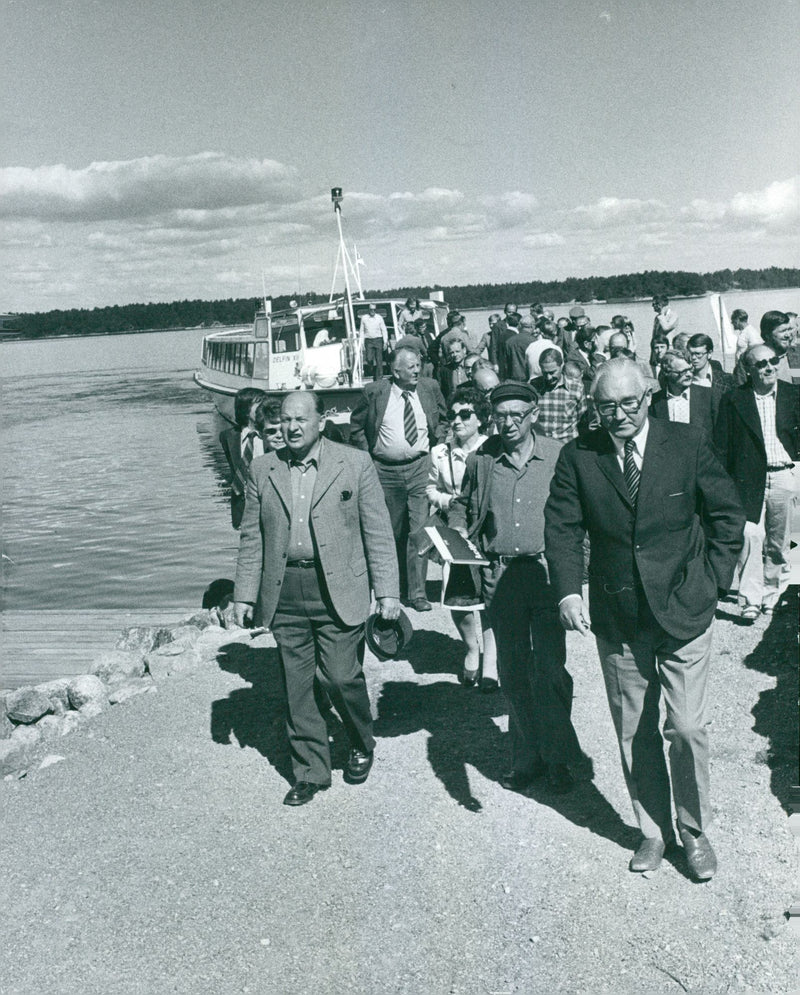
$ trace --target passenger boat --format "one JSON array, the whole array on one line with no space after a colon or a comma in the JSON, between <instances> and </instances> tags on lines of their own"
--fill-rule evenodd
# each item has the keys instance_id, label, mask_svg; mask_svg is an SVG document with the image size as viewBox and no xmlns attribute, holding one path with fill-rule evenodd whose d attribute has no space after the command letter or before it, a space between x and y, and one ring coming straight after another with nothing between
<instances>
[{"instance_id":1,"label":"passenger boat","mask_svg":"<svg viewBox=\"0 0 800 995\"><path fill-rule=\"evenodd\" d=\"M373 303L386 324L390 343L400 336L400 314L406 304L404 299L364 298L357 269L352 264L341 233L341 189L335 187L332 192L339 230L340 243L334 282L341 262L345 280L345 294L335 298L332 293L328 303L292 307L272 313L270 301L265 298L263 307L257 311L252 326L209 333L203 340L201 365L194 375L195 383L212 394L217 410L229 421L234 421L234 397L243 387L256 387L277 398L297 389L313 389L322 397L327 417L336 424L346 422L368 378L363 375L363 342L359 333L361 318ZM434 337L446 328L447 305L441 300L441 292L432 292L427 299L419 299L420 309L427 318L429 335ZM358 285L358 295L351 293L351 276Z\"/></svg>"}]
</instances>

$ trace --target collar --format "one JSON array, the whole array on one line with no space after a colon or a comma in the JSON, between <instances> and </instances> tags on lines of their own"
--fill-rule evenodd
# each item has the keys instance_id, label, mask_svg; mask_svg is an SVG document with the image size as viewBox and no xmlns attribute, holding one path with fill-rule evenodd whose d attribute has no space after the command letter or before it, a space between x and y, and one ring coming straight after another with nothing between
<instances>
[{"instance_id":1,"label":"collar","mask_svg":"<svg viewBox=\"0 0 800 995\"><path fill-rule=\"evenodd\" d=\"M450 451L454 457L458 457L465 460L467 456L478 449L486 440L487 436L479 432L473 439L468 446L460 446L453 443L450 447Z\"/></svg>"},{"instance_id":2,"label":"collar","mask_svg":"<svg viewBox=\"0 0 800 995\"><path fill-rule=\"evenodd\" d=\"M649 429L649 418L646 418L642 427L639 431L633 438L635 448L640 458L643 458ZM620 440L608 433L614 446L617 456L622 458L626 440Z\"/></svg>"},{"instance_id":3,"label":"collar","mask_svg":"<svg viewBox=\"0 0 800 995\"><path fill-rule=\"evenodd\" d=\"M533 445L530 453L525 461L525 465L535 459L540 461L542 458L537 451L537 436L532 432L531 434ZM501 443L499 454L494 458L496 463L503 460L507 463L516 467L517 465L511 459L510 455L506 452Z\"/></svg>"},{"instance_id":4,"label":"collar","mask_svg":"<svg viewBox=\"0 0 800 995\"><path fill-rule=\"evenodd\" d=\"M418 385L411 387L407 387L403 388L398 385L394 379L390 381L391 385L391 389L395 392L395 396L402 397L402 394L407 391L411 394L416 394Z\"/></svg>"},{"instance_id":5,"label":"collar","mask_svg":"<svg viewBox=\"0 0 800 995\"><path fill-rule=\"evenodd\" d=\"M688 400L690 397L690 386L679 392L680 393L675 394L667 390L667 396L668 400L674 400L678 398L682 398Z\"/></svg>"},{"instance_id":6,"label":"collar","mask_svg":"<svg viewBox=\"0 0 800 995\"><path fill-rule=\"evenodd\" d=\"M758 393L755 389L751 387L755 396L757 401L760 399L765 399L769 397L776 398L777 392L777 381L770 390L764 393Z\"/></svg>"},{"instance_id":7,"label":"collar","mask_svg":"<svg viewBox=\"0 0 800 995\"><path fill-rule=\"evenodd\" d=\"M308 453L302 460L295 458L288 446L283 447L278 453L278 458L287 463L289 467L295 466L301 468L304 472L311 464L318 470L322 449L322 438L320 438Z\"/></svg>"}]
</instances>

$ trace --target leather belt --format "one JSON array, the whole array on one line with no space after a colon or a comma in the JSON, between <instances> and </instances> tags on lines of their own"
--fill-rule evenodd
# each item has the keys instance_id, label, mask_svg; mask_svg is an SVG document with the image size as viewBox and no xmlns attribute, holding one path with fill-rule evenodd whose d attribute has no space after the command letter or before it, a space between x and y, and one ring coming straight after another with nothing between
<instances>
[{"instance_id":1,"label":"leather belt","mask_svg":"<svg viewBox=\"0 0 800 995\"><path fill-rule=\"evenodd\" d=\"M377 455L373 455L372 459L386 466L402 466L409 465L416 462L421 458L429 455L428 451L423 451L411 458L404 460L393 460Z\"/></svg>"},{"instance_id":2,"label":"leather belt","mask_svg":"<svg viewBox=\"0 0 800 995\"><path fill-rule=\"evenodd\" d=\"M499 564L504 565L508 565L513 562L518 561L529 561L544 562L545 558L544 553L531 554L509 555L487 553L486 556L491 565Z\"/></svg>"},{"instance_id":3,"label":"leather belt","mask_svg":"<svg viewBox=\"0 0 800 995\"><path fill-rule=\"evenodd\" d=\"M767 466L767 472L778 472L783 470L790 469L794 468L795 464L793 463L784 463L786 464L770 465Z\"/></svg>"},{"instance_id":4,"label":"leather belt","mask_svg":"<svg viewBox=\"0 0 800 995\"><path fill-rule=\"evenodd\" d=\"M299 559L301 560L287 561L287 567L295 567L303 569L310 569L316 566L316 559Z\"/></svg>"}]
</instances>

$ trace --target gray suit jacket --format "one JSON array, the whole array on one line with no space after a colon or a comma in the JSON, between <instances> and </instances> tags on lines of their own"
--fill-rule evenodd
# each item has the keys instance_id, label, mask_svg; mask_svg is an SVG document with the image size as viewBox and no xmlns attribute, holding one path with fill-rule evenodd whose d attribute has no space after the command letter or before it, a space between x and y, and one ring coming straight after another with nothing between
<instances>
[{"instance_id":1,"label":"gray suit jacket","mask_svg":"<svg viewBox=\"0 0 800 995\"><path fill-rule=\"evenodd\" d=\"M374 466L367 454L324 438L322 442L317 478L312 498L311 525L316 552L336 614L342 623L351 626L364 622L370 610L370 586L378 597L399 597L399 581L395 544L385 500ZM236 601L260 604L261 619L269 626L277 608L286 565L289 541L292 498L287 449L254 458L248 478L245 512L242 522L234 595Z\"/></svg>"}]
</instances>

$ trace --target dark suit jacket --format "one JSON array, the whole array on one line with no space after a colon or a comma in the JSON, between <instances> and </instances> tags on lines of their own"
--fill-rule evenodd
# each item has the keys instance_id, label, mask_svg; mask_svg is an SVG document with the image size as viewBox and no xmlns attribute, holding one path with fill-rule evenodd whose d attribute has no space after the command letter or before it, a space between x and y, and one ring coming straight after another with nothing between
<instances>
[{"instance_id":1,"label":"dark suit jacket","mask_svg":"<svg viewBox=\"0 0 800 995\"><path fill-rule=\"evenodd\" d=\"M373 452L378 435L387 407L392 381L386 378L367 385L350 416L350 443L357 448ZM444 440L447 433L446 410L444 399L438 383L430 378L420 377L417 387L417 393L428 423L429 444L431 448Z\"/></svg>"},{"instance_id":2,"label":"dark suit jacket","mask_svg":"<svg viewBox=\"0 0 800 995\"><path fill-rule=\"evenodd\" d=\"M734 388L723 396L715 428L715 444L724 465L733 479L745 508L748 521L759 522L763 506L767 471L767 461L761 424L752 387L748 384ZM800 454L800 388L778 380L776 399L776 428L778 436L790 457L795 461Z\"/></svg>"},{"instance_id":3,"label":"dark suit jacket","mask_svg":"<svg viewBox=\"0 0 800 995\"><path fill-rule=\"evenodd\" d=\"M712 421L716 421L722 396L736 385L732 375L725 373L721 365L718 361L711 359L709 363L711 370L712 377L711 392L711 413Z\"/></svg>"},{"instance_id":4,"label":"dark suit jacket","mask_svg":"<svg viewBox=\"0 0 800 995\"><path fill-rule=\"evenodd\" d=\"M494 366L499 366L500 360L500 351L503 341L510 336L517 334L516 329L512 329L506 324L505 319L501 319L490 329L487 351L489 360Z\"/></svg>"},{"instance_id":5,"label":"dark suit jacket","mask_svg":"<svg viewBox=\"0 0 800 995\"><path fill-rule=\"evenodd\" d=\"M511 379L524 382L528 381L528 369L525 355L528 347L534 340L532 336L527 333L519 333L509 336L502 341L499 348L499 375L501 380Z\"/></svg>"},{"instance_id":6,"label":"dark suit jacket","mask_svg":"<svg viewBox=\"0 0 800 995\"><path fill-rule=\"evenodd\" d=\"M245 495L244 491L237 482L236 474L237 468L242 467L243 463L241 452L241 434L240 429L233 427L222 432L219 437L224 452L231 470L231 520L233 528L238 529L241 523L245 504Z\"/></svg>"},{"instance_id":7,"label":"dark suit jacket","mask_svg":"<svg viewBox=\"0 0 800 995\"><path fill-rule=\"evenodd\" d=\"M323 439L319 467L312 498L310 522L317 556L334 609L341 622L350 627L364 622L370 611L370 585L378 597L399 597L399 582L395 543L383 492L370 457L356 449ZM236 601L259 603L262 621L269 626L274 618L286 566L289 541L292 492L287 449L267 453L253 460L247 480L247 500L241 531L234 595Z\"/></svg>"},{"instance_id":8,"label":"dark suit jacket","mask_svg":"<svg viewBox=\"0 0 800 995\"><path fill-rule=\"evenodd\" d=\"M707 387L691 384L689 394L690 424L701 429L711 438L713 431L712 400L712 391ZM665 388L653 394L650 404L650 415L654 418L669 420L668 398L669 394Z\"/></svg>"},{"instance_id":9,"label":"dark suit jacket","mask_svg":"<svg viewBox=\"0 0 800 995\"><path fill-rule=\"evenodd\" d=\"M743 539L745 515L731 479L722 468L704 434L691 426L650 419L636 510L632 506L611 438L603 428L565 444L558 460L545 510L546 555L557 599L582 592L583 540L587 531L590 539L589 596L593 632L610 639L618 638L639 584L655 621L670 635L681 640L694 639L708 627L715 612L719 590L729 588Z\"/></svg>"}]
</instances>

